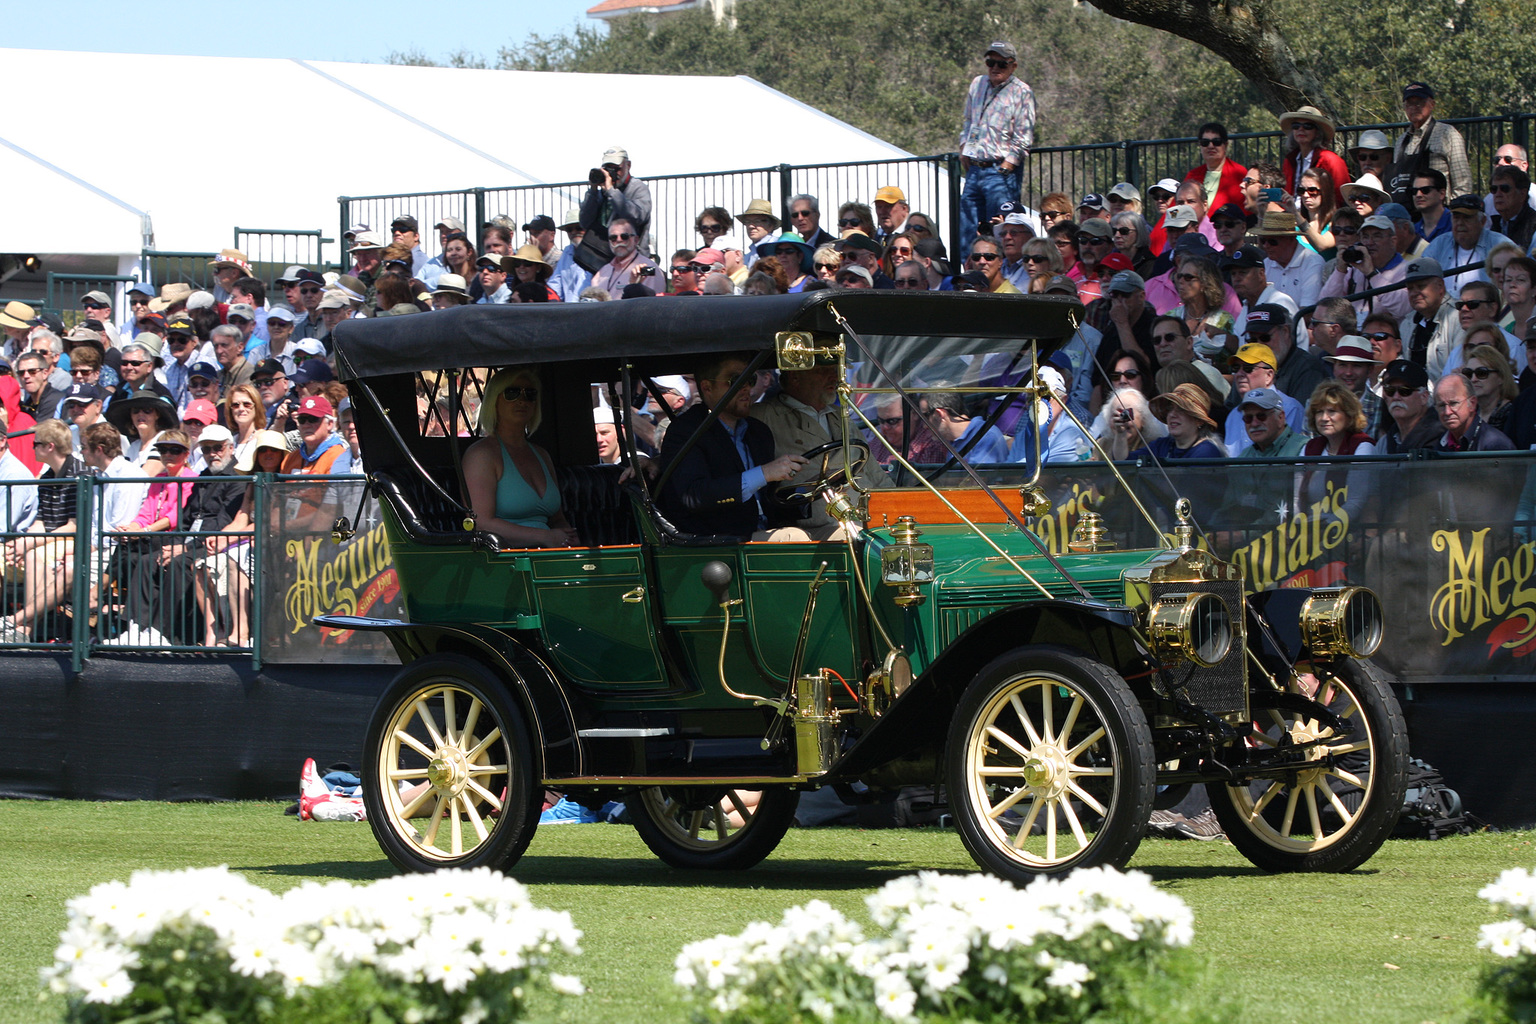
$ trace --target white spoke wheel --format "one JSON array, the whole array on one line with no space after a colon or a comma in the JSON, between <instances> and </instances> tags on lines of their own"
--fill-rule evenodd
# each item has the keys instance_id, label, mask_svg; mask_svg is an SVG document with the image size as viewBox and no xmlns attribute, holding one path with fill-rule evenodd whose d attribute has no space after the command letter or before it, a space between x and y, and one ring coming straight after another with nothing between
<instances>
[{"instance_id":1,"label":"white spoke wheel","mask_svg":"<svg viewBox=\"0 0 1536 1024\"><path fill-rule=\"evenodd\" d=\"M741 870L756 865L774 850L792 824L799 797L798 792L782 786L759 790L693 786L643 788L626 802L638 835L658 857L673 867L692 869Z\"/></svg>"},{"instance_id":2,"label":"white spoke wheel","mask_svg":"<svg viewBox=\"0 0 1536 1024\"><path fill-rule=\"evenodd\" d=\"M1262 733L1249 742L1257 757L1268 757L1290 745L1302 745L1297 768L1279 777L1262 777L1231 785L1216 782L1207 786L1213 808L1229 840L1256 865L1272 871L1349 871L1368 860L1391 833L1401 811L1407 784L1408 746L1404 718L1384 675L1368 661L1340 661L1329 671L1319 664L1315 683L1290 681L1287 692L1305 695L1327 707L1343 724L1344 728L1299 709L1257 708L1263 695L1255 693L1254 727Z\"/></svg>"},{"instance_id":3,"label":"white spoke wheel","mask_svg":"<svg viewBox=\"0 0 1536 1024\"><path fill-rule=\"evenodd\" d=\"M982 867L1015 882L1099 864L1125 865L1143 837L1154 795L1155 759L1148 722L1126 682L1112 670L1077 653L1056 647L1034 646L1009 651L983 668L965 691L951 723L945 759L951 810L966 847Z\"/></svg>"},{"instance_id":4,"label":"white spoke wheel","mask_svg":"<svg viewBox=\"0 0 1536 1024\"><path fill-rule=\"evenodd\" d=\"M381 696L370 720L366 741L364 791L370 825L382 849L396 866L407 871L430 871L445 867L506 867L524 852L537 824L541 791L536 784L533 754L522 714L506 683L480 663L461 655L437 654L406 665Z\"/></svg>"}]
</instances>

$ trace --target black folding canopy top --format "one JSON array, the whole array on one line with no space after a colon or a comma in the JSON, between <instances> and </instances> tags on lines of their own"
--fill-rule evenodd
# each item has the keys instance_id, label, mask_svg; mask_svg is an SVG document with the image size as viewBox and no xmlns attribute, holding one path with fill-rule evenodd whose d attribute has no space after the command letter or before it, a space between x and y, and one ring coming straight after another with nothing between
<instances>
[{"instance_id":1,"label":"black folding canopy top","mask_svg":"<svg viewBox=\"0 0 1536 1024\"><path fill-rule=\"evenodd\" d=\"M428 314L343 321L335 328L336 371L342 381L460 367L603 360L654 360L724 351L754 351L772 347L777 331L840 332L834 309L862 336L947 337L990 339L1036 339L1045 354L1074 335L1084 307L1071 297L879 290L860 290L821 290L804 294L740 297L712 296L583 303L472 305Z\"/></svg>"}]
</instances>

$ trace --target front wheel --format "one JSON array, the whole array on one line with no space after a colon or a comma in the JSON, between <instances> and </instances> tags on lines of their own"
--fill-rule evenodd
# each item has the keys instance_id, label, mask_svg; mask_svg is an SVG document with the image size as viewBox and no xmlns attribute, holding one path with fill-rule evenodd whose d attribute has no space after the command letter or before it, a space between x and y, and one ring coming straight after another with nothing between
<instances>
[{"instance_id":1,"label":"front wheel","mask_svg":"<svg viewBox=\"0 0 1536 1024\"><path fill-rule=\"evenodd\" d=\"M1255 692L1255 736L1249 741L1258 757L1271 758L1299 745L1296 768L1282 776L1206 785L1212 806L1229 840L1254 864L1271 871L1350 871L1371 857L1391 833L1402 809L1407 783L1409 753L1404 718L1385 676L1369 661L1340 661L1333 670L1318 665L1315 675L1298 672L1287 684L1286 691L1325 706L1344 728L1307 713L1304 701L1284 707L1260 707L1264 694Z\"/></svg>"},{"instance_id":2,"label":"front wheel","mask_svg":"<svg viewBox=\"0 0 1536 1024\"><path fill-rule=\"evenodd\" d=\"M364 792L369 821L379 845L397 868L425 873L445 867L506 867L523 854L536 828L542 792L535 778L534 759L522 713L504 682L477 661L456 654L435 654L404 667L378 700L367 730Z\"/></svg>"},{"instance_id":3,"label":"front wheel","mask_svg":"<svg viewBox=\"0 0 1536 1024\"><path fill-rule=\"evenodd\" d=\"M1139 845L1151 810L1155 786L1155 757L1149 725L1127 683L1112 670L1072 651L1036 645L1007 652L983 668L961 698L949 730L946 763L952 813L967 849L982 867L1014 882L1101 863L1123 868Z\"/></svg>"},{"instance_id":4,"label":"front wheel","mask_svg":"<svg viewBox=\"0 0 1536 1024\"><path fill-rule=\"evenodd\" d=\"M628 805L636 831L655 855L673 867L689 869L737 870L753 867L774 850L793 823L799 792L781 787L757 790L682 786L643 788Z\"/></svg>"}]
</instances>

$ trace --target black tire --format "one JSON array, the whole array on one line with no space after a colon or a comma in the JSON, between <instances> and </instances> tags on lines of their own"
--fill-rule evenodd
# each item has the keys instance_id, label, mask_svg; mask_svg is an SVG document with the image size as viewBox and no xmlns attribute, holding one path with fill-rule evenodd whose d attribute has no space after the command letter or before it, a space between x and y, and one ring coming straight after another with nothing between
<instances>
[{"instance_id":1,"label":"black tire","mask_svg":"<svg viewBox=\"0 0 1536 1024\"><path fill-rule=\"evenodd\" d=\"M683 787L652 787L637 792L625 802L636 830L651 851L670 866L687 869L738 870L754 867L774 850L792 824L800 793L781 786L761 790L755 809L742 794L752 791L687 786ZM727 818L732 808L747 819L741 827L732 827Z\"/></svg>"},{"instance_id":2,"label":"black tire","mask_svg":"<svg viewBox=\"0 0 1536 1024\"><path fill-rule=\"evenodd\" d=\"M950 806L964 844L981 867L1016 883L1094 865L1125 866L1142 840L1154 798L1156 765L1150 727L1130 688L1116 672L1075 652L1058 647L1032 646L1011 650L985 666L966 689L951 721L945 758Z\"/></svg>"},{"instance_id":3,"label":"black tire","mask_svg":"<svg viewBox=\"0 0 1536 1024\"><path fill-rule=\"evenodd\" d=\"M1313 747L1319 757L1332 752L1334 764L1296 773L1292 779L1260 778L1235 784L1213 783L1206 785L1211 804L1229 840L1254 864L1269 871L1343 872L1354 869L1370 858L1390 835L1402 809L1407 784L1409 751L1405 722L1385 675L1368 661L1340 661L1335 675L1319 677L1318 698L1356 730L1339 742ZM1289 710L1268 711L1255 723L1274 741L1283 729L1297 739L1327 731L1303 713Z\"/></svg>"},{"instance_id":4,"label":"black tire","mask_svg":"<svg viewBox=\"0 0 1536 1024\"><path fill-rule=\"evenodd\" d=\"M368 819L377 841L392 863L404 871L427 872L446 867L508 867L523 854L537 826L542 796L524 717L506 682L474 659L454 654L434 654L407 665L386 688L375 707L367 730L363 784ZM398 788L399 783L431 785L419 795L420 809L406 805ZM452 719L452 736L444 727Z\"/></svg>"}]
</instances>

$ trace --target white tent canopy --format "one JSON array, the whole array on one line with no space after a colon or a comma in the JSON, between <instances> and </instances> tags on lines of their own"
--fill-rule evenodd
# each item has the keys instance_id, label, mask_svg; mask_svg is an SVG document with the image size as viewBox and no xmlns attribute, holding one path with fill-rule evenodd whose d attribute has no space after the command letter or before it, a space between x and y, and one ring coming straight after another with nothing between
<instances>
[{"instance_id":1,"label":"white tent canopy","mask_svg":"<svg viewBox=\"0 0 1536 1024\"><path fill-rule=\"evenodd\" d=\"M0 181L4 181L6 216L0 219L0 252L134 256L142 246L141 213L151 217L156 249L211 252L231 245L233 228L337 230L339 197L581 180L609 145L625 145L640 176L779 164L901 159L907 153L747 78L562 74L300 61L0 49L0 62L12 82L47 82L35 95L30 115L0 127ZM236 101L247 111L269 107L282 113L261 127L225 127L258 119L229 106ZM672 99L684 84L701 101L694 116L679 115ZM149 114L149 125L103 99L108 91Z\"/></svg>"}]
</instances>

